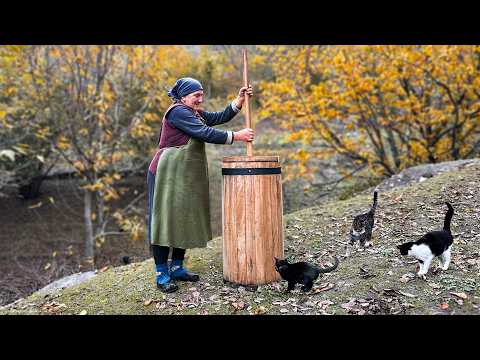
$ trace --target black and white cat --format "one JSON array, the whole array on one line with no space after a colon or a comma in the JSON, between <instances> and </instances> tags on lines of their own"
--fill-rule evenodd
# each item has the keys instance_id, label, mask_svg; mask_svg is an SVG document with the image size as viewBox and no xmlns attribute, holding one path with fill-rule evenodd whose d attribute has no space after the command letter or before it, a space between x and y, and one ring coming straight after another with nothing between
<instances>
[{"instance_id":1,"label":"black and white cat","mask_svg":"<svg viewBox=\"0 0 480 360\"><path fill-rule=\"evenodd\" d=\"M451 258L451 250L453 242L453 237L451 233L450 226L451 220L454 213L454 209L450 203L446 202L448 209L444 221L444 226L442 230L429 232L423 236L418 240L414 242L409 242L396 246L400 251L401 255L406 255L414 257L419 261L420 267L417 276L425 279L433 258L437 256L439 258L441 267L443 270L447 270L449 266Z\"/></svg>"},{"instance_id":2,"label":"black and white cat","mask_svg":"<svg viewBox=\"0 0 480 360\"><path fill-rule=\"evenodd\" d=\"M335 256L335 263L333 266L325 268L319 268L316 266L305 262L289 263L287 259L283 260L275 258L275 268L282 278L288 282L288 286L287 291L293 290L297 283L303 284L302 290L305 292L309 291L312 287L314 281L318 278L319 274L333 271L338 267L339 261Z\"/></svg>"},{"instance_id":3,"label":"black and white cat","mask_svg":"<svg viewBox=\"0 0 480 360\"><path fill-rule=\"evenodd\" d=\"M376 207L377 207L378 191L374 191L373 203L369 211L355 216L352 223L349 240L347 244L346 252L345 256L347 257L350 256L353 245L358 242L361 247L367 247L371 246L371 241L374 224L374 218Z\"/></svg>"}]
</instances>

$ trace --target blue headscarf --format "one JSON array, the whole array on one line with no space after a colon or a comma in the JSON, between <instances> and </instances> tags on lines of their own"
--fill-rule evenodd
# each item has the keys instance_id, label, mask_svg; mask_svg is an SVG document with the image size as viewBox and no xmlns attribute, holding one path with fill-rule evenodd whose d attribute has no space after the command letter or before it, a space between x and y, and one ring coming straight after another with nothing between
<instances>
[{"instance_id":1,"label":"blue headscarf","mask_svg":"<svg viewBox=\"0 0 480 360\"><path fill-rule=\"evenodd\" d=\"M189 94L199 90L203 90L201 83L197 80L189 77L185 77L177 80L175 84L168 92L168 96L172 98L175 101L180 101L181 98Z\"/></svg>"}]
</instances>

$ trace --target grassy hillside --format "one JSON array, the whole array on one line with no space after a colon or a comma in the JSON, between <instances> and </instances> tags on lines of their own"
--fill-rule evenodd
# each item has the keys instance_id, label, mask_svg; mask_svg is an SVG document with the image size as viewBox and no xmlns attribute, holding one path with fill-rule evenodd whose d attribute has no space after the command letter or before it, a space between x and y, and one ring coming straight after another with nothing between
<instances>
[{"instance_id":1,"label":"grassy hillside","mask_svg":"<svg viewBox=\"0 0 480 360\"><path fill-rule=\"evenodd\" d=\"M290 293L285 292L286 286L284 282L261 286L255 291L241 287L234 288L223 284L222 277L221 237L213 240L206 249L199 249L188 252L187 266L201 275L201 282L194 284L181 282L179 291L173 294L163 294L154 287L153 260L107 269L83 284L57 292L46 297L36 293L9 306L0 309L0 314L359 314L480 314L480 167L478 163L456 171L442 174L412 185L380 192L372 248L362 251L355 251L349 259L342 258L337 270L318 279L311 292L305 294L298 289ZM369 208L373 192L367 191L347 200L323 203L285 216L285 254L294 261L305 260L325 266L333 255L344 255L347 235L354 215ZM435 272L438 262L434 260L426 281L412 278L416 266L412 258L400 257L395 245L405 241L416 239L427 231L442 227L447 200L453 204L455 212L452 222L452 229L455 239L450 270Z\"/></svg>"}]
</instances>

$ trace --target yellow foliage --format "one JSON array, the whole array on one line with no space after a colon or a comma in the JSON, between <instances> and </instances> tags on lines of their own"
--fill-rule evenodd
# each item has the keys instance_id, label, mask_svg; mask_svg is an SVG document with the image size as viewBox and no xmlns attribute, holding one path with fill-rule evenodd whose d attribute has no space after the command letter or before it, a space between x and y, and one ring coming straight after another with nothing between
<instances>
[{"instance_id":1,"label":"yellow foliage","mask_svg":"<svg viewBox=\"0 0 480 360\"><path fill-rule=\"evenodd\" d=\"M73 163L73 164L76 169L80 171L84 171L85 170L85 166L84 165L81 161L78 160Z\"/></svg>"},{"instance_id":2,"label":"yellow foliage","mask_svg":"<svg viewBox=\"0 0 480 360\"><path fill-rule=\"evenodd\" d=\"M62 150L66 150L70 148L71 146L68 140L65 136L60 136L57 143L57 147Z\"/></svg>"},{"instance_id":3,"label":"yellow foliage","mask_svg":"<svg viewBox=\"0 0 480 360\"><path fill-rule=\"evenodd\" d=\"M437 161L448 160L452 157L452 132L444 132L445 128L451 127L455 120L456 100L462 99L459 111L461 128L456 131L456 146L460 154L468 154L474 143L479 141L480 113L465 122L467 114L480 110L480 102L477 94L480 83L480 74L477 70L480 46L476 45L356 45L350 46L304 46L299 50L286 48L273 58L272 65L275 75L275 82L261 82L262 100L262 115L280 119L283 127L288 130L294 130L286 140L300 145L309 143L305 139L321 138L324 144L332 150L331 154L341 154L355 164L367 164L374 172L388 174L399 171L407 165L429 161L433 155ZM307 81L297 75L305 73L304 56L310 52L310 62L317 64L310 68ZM305 158L299 153L295 156L300 174L304 173ZM274 51L271 47L262 47L266 53ZM301 113L309 115L304 117L297 116ZM316 83L311 80L318 75ZM468 132L470 136L462 136Z\"/></svg>"},{"instance_id":4,"label":"yellow foliage","mask_svg":"<svg viewBox=\"0 0 480 360\"><path fill-rule=\"evenodd\" d=\"M97 182L93 184L89 184L81 186L82 189L84 189L88 190L92 192L94 192L105 189L105 185L104 184L100 182Z\"/></svg>"},{"instance_id":5,"label":"yellow foliage","mask_svg":"<svg viewBox=\"0 0 480 360\"><path fill-rule=\"evenodd\" d=\"M104 197L105 200L108 201L113 199L114 200L118 200L120 197L118 193L115 189L111 188L106 188L105 190L106 194Z\"/></svg>"}]
</instances>

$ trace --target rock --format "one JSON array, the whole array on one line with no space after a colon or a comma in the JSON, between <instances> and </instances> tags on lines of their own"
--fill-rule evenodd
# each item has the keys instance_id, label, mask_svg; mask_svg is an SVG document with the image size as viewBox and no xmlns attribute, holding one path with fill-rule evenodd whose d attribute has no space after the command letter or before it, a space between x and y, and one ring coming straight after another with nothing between
<instances>
[{"instance_id":1,"label":"rock","mask_svg":"<svg viewBox=\"0 0 480 360\"><path fill-rule=\"evenodd\" d=\"M420 165L408 168L384 181L376 187L381 191L408 185L417 182L422 182L430 178L445 172L451 171L474 165L475 164L480 164L480 160L476 159L468 159L466 160L461 160L444 162L436 164L428 164Z\"/></svg>"},{"instance_id":2,"label":"rock","mask_svg":"<svg viewBox=\"0 0 480 360\"><path fill-rule=\"evenodd\" d=\"M38 291L37 293L43 296L49 295L60 289L66 289L84 282L90 279L96 275L94 271L88 271L90 272L77 273L63 278L55 281L46 286Z\"/></svg>"}]
</instances>

